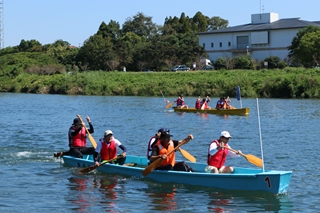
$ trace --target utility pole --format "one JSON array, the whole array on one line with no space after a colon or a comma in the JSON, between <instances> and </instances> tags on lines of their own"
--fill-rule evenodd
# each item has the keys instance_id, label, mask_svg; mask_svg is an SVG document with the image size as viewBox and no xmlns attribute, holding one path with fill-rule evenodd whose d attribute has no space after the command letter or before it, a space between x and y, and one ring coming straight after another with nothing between
<instances>
[{"instance_id":1,"label":"utility pole","mask_svg":"<svg viewBox=\"0 0 320 213\"><path fill-rule=\"evenodd\" d=\"M4 12L3 14L4 6L4 0L0 0L0 49L3 49L4 47L4 20L3 22L4 18Z\"/></svg>"}]
</instances>

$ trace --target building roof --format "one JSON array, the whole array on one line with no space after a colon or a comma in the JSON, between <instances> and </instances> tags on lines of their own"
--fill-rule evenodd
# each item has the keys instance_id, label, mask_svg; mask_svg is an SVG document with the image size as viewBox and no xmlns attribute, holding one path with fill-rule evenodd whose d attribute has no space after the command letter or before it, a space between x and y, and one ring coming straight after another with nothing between
<instances>
[{"instance_id":1,"label":"building roof","mask_svg":"<svg viewBox=\"0 0 320 213\"><path fill-rule=\"evenodd\" d=\"M199 32L198 35L210 34L229 33L239 32L254 31L262 31L275 30L284 29L303 28L309 26L307 25L319 26L320 28L320 21L316 21L310 22L311 21L300 20L300 18L289 18L287 19L282 19L275 21L271 23L253 24L247 24L230 27L222 29L204 32Z\"/></svg>"}]
</instances>

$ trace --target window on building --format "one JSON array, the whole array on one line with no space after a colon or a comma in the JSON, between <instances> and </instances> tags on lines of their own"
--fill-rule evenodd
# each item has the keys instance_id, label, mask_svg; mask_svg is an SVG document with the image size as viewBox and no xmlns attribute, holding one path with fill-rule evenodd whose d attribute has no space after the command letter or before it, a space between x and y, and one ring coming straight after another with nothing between
<instances>
[{"instance_id":1,"label":"window on building","mask_svg":"<svg viewBox=\"0 0 320 213\"><path fill-rule=\"evenodd\" d=\"M249 47L249 36L237 36L237 48L240 49L245 49L248 45Z\"/></svg>"},{"instance_id":2,"label":"window on building","mask_svg":"<svg viewBox=\"0 0 320 213\"><path fill-rule=\"evenodd\" d=\"M205 43L203 43L203 47L205 48Z\"/></svg>"},{"instance_id":3,"label":"window on building","mask_svg":"<svg viewBox=\"0 0 320 213\"><path fill-rule=\"evenodd\" d=\"M211 47L213 48L214 47L214 43L211 43Z\"/></svg>"},{"instance_id":4,"label":"window on building","mask_svg":"<svg viewBox=\"0 0 320 213\"><path fill-rule=\"evenodd\" d=\"M228 47L232 46L231 45L231 42L228 42Z\"/></svg>"},{"instance_id":5,"label":"window on building","mask_svg":"<svg viewBox=\"0 0 320 213\"><path fill-rule=\"evenodd\" d=\"M222 47L222 42L220 42L220 47Z\"/></svg>"}]
</instances>

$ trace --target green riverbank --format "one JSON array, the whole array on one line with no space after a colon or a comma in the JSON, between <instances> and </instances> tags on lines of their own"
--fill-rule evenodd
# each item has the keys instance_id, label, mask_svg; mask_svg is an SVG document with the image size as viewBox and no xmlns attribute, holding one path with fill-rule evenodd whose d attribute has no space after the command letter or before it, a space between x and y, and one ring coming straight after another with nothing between
<instances>
[{"instance_id":1,"label":"green riverbank","mask_svg":"<svg viewBox=\"0 0 320 213\"><path fill-rule=\"evenodd\" d=\"M175 72L116 72L92 71L80 73L76 73L48 75L40 75L23 73L14 78L4 77L0 77L0 92L7 92L50 94L85 95L104 95L108 96L112 95L127 96L161 96L158 90L162 90L166 96L177 96L182 93L186 96L203 96L208 95L215 97L226 96L235 97L235 86L241 86L241 97L260 98L320 98L319 88L320 82L320 69L287 68L282 70L234 70Z\"/></svg>"}]
</instances>

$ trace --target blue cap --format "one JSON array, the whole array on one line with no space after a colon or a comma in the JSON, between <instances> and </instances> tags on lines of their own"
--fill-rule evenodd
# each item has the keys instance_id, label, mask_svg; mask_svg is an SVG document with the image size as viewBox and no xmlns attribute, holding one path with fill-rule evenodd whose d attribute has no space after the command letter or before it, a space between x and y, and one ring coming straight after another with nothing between
<instances>
[{"instance_id":1,"label":"blue cap","mask_svg":"<svg viewBox=\"0 0 320 213\"><path fill-rule=\"evenodd\" d=\"M162 133L165 132L170 132L170 130L165 128L162 128L157 131Z\"/></svg>"},{"instance_id":2,"label":"blue cap","mask_svg":"<svg viewBox=\"0 0 320 213\"><path fill-rule=\"evenodd\" d=\"M173 136L169 134L171 133L167 131L168 132L162 132L160 136L160 138L169 138Z\"/></svg>"}]
</instances>

